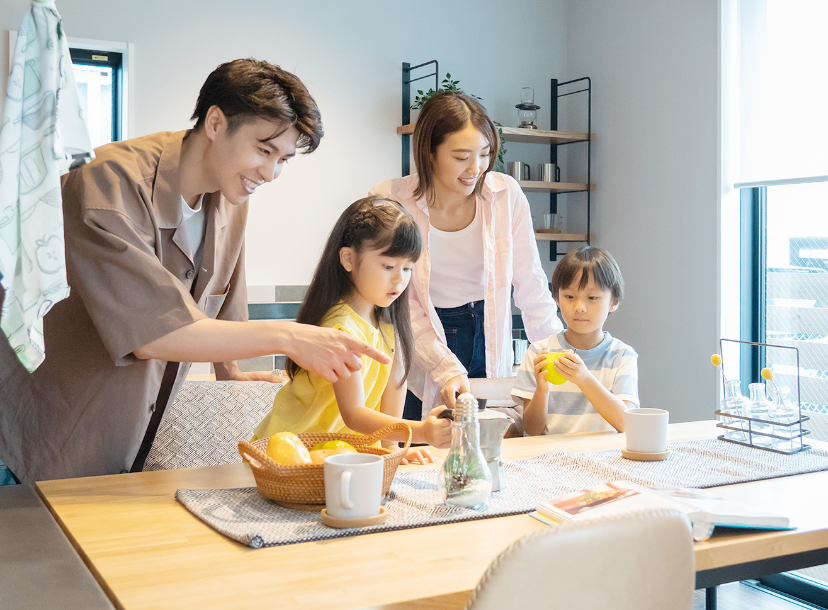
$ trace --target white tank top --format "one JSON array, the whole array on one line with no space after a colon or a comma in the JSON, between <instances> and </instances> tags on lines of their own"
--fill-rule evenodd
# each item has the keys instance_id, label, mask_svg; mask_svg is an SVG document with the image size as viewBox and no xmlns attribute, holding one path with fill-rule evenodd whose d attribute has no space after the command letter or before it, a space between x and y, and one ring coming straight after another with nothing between
<instances>
[{"instance_id":1,"label":"white tank top","mask_svg":"<svg viewBox=\"0 0 828 610\"><path fill-rule=\"evenodd\" d=\"M466 228L453 232L441 231L432 226L429 227L429 252L431 260L429 287L430 298L436 308L452 308L484 299L484 282L483 239L480 218L480 207L478 202L472 222Z\"/></svg>"}]
</instances>

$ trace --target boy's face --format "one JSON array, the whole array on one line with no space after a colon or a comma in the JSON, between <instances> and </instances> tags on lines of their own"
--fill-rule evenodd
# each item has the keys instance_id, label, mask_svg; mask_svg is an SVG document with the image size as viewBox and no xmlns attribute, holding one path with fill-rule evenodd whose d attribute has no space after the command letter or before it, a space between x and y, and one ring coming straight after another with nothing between
<instances>
[{"instance_id":1,"label":"boy's face","mask_svg":"<svg viewBox=\"0 0 828 610\"><path fill-rule=\"evenodd\" d=\"M256 117L247 119L234 131L229 131L226 118L216 106L210 112L217 111L219 116L213 117L209 114L205 123L205 133L212 142L207 155L208 169L215 190L219 190L230 203L236 205L245 202L258 186L276 179L289 159L295 156L299 132L293 125L286 128L282 125ZM279 133L276 137L269 139L275 133Z\"/></svg>"},{"instance_id":2,"label":"boy's face","mask_svg":"<svg viewBox=\"0 0 828 610\"><path fill-rule=\"evenodd\" d=\"M559 289L557 303L568 330L577 334L586 336L603 332L603 325L609 313L615 311L618 306L618 299L613 298L610 290L604 289L596 284L591 273L588 282L584 288L580 288L581 275L579 274L569 287Z\"/></svg>"}]
</instances>

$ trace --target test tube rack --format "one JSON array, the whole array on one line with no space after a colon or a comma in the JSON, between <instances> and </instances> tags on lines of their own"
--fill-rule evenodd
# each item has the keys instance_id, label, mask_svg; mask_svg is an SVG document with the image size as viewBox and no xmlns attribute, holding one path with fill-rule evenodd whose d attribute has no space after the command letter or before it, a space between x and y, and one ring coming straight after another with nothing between
<instances>
[{"instance_id":1,"label":"test tube rack","mask_svg":"<svg viewBox=\"0 0 828 610\"><path fill-rule=\"evenodd\" d=\"M794 350L796 354L797 382L797 398L798 416L796 421L762 418L746 416L727 411L715 410L715 414L726 419L717 423L717 427L731 431L730 438L727 433L720 435L718 439L728 442L788 455L810 450L811 446L804 442L804 437L811 432L803 428L802 423L807 421L811 418L802 415L800 383L799 350L795 347L727 339L720 339L720 352L722 359L722 371L724 371L724 356L723 343L727 342L758 347L768 347ZM789 448L780 448L778 443L773 447L773 439L778 439L789 443ZM776 430L777 433L753 429L755 425L766 426L770 425L770 431ZM790 433L778 434L779 428L788 428ZM743 440L736 438L733 432L741 434Z\"/></svg>"}]
</instances>

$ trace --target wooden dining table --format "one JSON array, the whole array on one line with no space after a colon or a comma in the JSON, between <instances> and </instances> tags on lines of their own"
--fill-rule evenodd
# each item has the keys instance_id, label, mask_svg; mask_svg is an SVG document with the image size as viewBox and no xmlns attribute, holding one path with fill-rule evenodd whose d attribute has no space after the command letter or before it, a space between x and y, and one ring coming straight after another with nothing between
<instances>
[{"instance_id":1,"label":"wooden dining table","mask_svg":"<svg viewBox=\"0 0 828 610\"><path fill-rule=\"evenodd\" d=\"M358 608L462 608L484 571L497 554L522 536L548 527L527 514L385 532L254 550L222 536L192 515L174 497L177 489L250 487L255 484L248 465L239 464L39 482L37 492L115 606L126 610L188 608L210 609L255 608L349 609ZM719 487L716 493L789 516L795 531L717 533L708 541L695 543L697 589L828 562L828 471ZM505 460L528 458L557 448L581 453L625 446L624 434L594 433L505 439L501 451ZM715 421L670 424L668 434L669 443L717 436ZM400 466L400 471L439 466L444 451L435 451L439 460L432 466Z\"/></svg>"}]
</instances>

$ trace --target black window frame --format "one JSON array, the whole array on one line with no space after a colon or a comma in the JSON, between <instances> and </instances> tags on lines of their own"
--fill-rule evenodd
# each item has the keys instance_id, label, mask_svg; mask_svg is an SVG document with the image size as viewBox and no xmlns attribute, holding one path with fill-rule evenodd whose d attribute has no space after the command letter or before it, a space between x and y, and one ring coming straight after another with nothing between
<instances>
[{"instance_id":1,"label":"black window frame","mask_svg":"<svg viewBox=\"0 0 828 610\"><path fill-rule=\"evenodd\" d=\"M766 343L766 263L767 229L766 216L767 186L740 188L740 340L758 343ZM760 373L766 362L766 349L742 344L740 356L740 373L742 392L746 397L749 393L748 386L751 380L760 379Z\"/></svg>"},{"instance_id":2,"label":"black window frame","mask_svg":"<svg viewBox=\"0 0 828 610\"><path fill-rule=\"evenodd\" d=\"M73 65L82 65L96 67L109 67L113 69L112 90L112 120L111 133L113 142L121 140L123 136L122 131L122 110L123 72L123 53L115 51L110 51L74 48L70 46L70 54Z\"/></svg>"}]
</instances>

